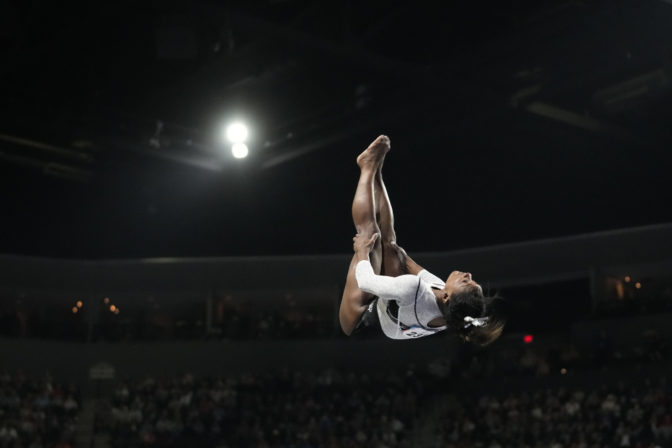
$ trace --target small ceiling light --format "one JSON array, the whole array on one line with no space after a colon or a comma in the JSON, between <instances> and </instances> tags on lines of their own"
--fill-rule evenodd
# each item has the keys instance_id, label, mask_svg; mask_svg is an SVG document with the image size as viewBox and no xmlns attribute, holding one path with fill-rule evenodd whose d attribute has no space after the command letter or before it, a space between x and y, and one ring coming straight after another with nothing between
<instances>
[{"instance_id":1,"label":"small ceiling light","mask_svg":"<svg viewBox=\"0 0 672 448\"><path fill-rule=\"evenodd\" d=\"M247 157L248 153L249 153L248 146L243 143L235 143L232 147L232 153L235 158L240 159Z\"/></svg>"},{"instance_id":2,"label":"small ceiling light","mask_svg":"<svg viewBox=\"0 0 672 448\"><path fill-rule=\"evenodd\" d=\"M80 300L81 301L77 301L76 304L77 308L82 308L83 304L84 303Z\"/></svg>"}]
</instances>

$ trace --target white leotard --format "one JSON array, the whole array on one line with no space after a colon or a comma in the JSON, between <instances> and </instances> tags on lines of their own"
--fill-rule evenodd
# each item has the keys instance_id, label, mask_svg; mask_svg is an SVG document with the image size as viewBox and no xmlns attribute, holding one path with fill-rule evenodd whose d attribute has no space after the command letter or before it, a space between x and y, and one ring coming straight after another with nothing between
<instances>
[{"instance_id":1,"label":"white leotard","mask_svg":"<svg viewBox=\"0 0 672 448\"><path fill-rule=\"evenodd\" d=\"M445 330L446 326L430 328L428 323L436 318L443 316L436 301L436 297L432 291L432 287L440 289L445 288L445 283L439 278L424 269L416 275L403 275L395 277L376 275L369 261L364 259L356 265L355 272L359 288L378 297L377 310L382 330L387 337L394 339L409 339L427 336ZM396 319L388 310L388 305L392 300L398 303L398 313Z\"/></svg>"}]
</instances>

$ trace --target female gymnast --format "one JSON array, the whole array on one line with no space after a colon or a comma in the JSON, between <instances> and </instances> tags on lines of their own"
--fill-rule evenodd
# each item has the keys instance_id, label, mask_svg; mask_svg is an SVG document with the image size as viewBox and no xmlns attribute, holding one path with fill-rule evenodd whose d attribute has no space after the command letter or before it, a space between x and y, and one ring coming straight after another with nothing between
<instances>
[{"instance_id":1,"label":"female gymnast","mask_svg":"<svg viewBox=\"0 0 672 448\"><path fill-rule=\"evenodd\" d=\"M500 297L485 297L480 285L474 281L468 272L453 271L445 282L421 267L410 258L403 248L397 245L392 208L382 177L382 168L385 157L390 148L390 139L382 134L357 158L360 176L352 206L352 214L357 233L353 240L354 255L349 268L339 313L342 330L348 335L356 335L371 331L383 332L387 337L394 339L411 339L432 335L445 330L453 330L464 340L480 345L487 345L499 337L506 321L505 302Z\"/></svg>"}]
</instances>

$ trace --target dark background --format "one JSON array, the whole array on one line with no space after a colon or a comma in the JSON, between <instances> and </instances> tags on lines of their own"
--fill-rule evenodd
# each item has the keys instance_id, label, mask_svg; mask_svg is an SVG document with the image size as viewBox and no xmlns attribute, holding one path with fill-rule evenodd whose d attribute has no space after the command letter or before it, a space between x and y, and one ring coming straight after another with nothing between
<instances>
[{"instance_id":1,"label":"dark background","mask_svg":"<svg viewBox=\"0 0 672 448\"><path fill-rule=\"evenodd\" d=\"M4 3L0 10L2 49L0 151L0 253L93 259L168 256L211 256L342 253L351 251L352 224L349 210L357 179L356 155L381 133L391 136L392 148L385 165L385 177L396 213L399 242L409 251L441 251L671 221L669 177L671 130L672 3L661 1L516 1L485 3L473 2L438 5L428 2L207 2L203 1L115 2L65 5L42 1ZM218 141L221 126L234 118L243 118L251 129L250 158L233 160L227 145Z\"/></svg>"}]
</instances>

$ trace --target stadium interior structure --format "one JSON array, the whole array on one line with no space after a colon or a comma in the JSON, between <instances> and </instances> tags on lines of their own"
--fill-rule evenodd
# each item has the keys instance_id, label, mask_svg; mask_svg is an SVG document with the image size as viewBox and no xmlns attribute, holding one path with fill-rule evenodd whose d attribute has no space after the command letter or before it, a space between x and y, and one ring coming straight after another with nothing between
<instances>
[{"instance_id":1,"label":"stadium interior structure","mask_svg":"<svg viewBox=\"0 0 672 448\"><path fill-rule=\"evenodd\" d=\"M254 447L339 448L583 448L672 446L672 402L669 377L672 306L672 152L672 0L519 0L496 2L258 0L253 2L186 0L143 2L61 2L34 0L0 4L0 448ZM392 201L399 244L429 271L445 278L452 269L470 271L486 290L509 299L513 311L501 338L485 349L465 344L449 334L407 342L346 338L338 326L338 308L352 245L351 203L359 171L354 158L380 133L390 136L393 146L385 161L384 179Z\"/></svg>"}]
</instances>

